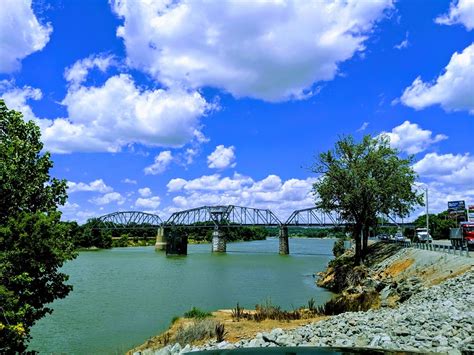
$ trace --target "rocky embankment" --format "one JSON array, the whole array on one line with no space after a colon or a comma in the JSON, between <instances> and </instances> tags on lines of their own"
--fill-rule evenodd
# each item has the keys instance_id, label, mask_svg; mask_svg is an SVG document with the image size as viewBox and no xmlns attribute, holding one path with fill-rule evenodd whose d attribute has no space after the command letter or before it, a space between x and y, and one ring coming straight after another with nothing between
<instances>
[{"instance_id":1,"label":"rocky embankment","mask_svg":"<svg viewBox=\"0 0 474 355\"><path fill-rule=\"evenodd\" d=\"M332 263L326 272L321 275L320 284L328 285L332 289L341 288L339 298L348 299L368 293L377 295L370 304L371 310L355 312L345 312L317 322L286 330L277 327L271 331L257 333L254 337L233 343L225 341L219 343L211 341L199 346L172 344L158 350L146 349L140 354L175 354L208 349L229 349L251 347L300 346L341 347L446 353L474 353L474 279L473 258L443 254L430 251L379 246L375 248L367 267L353 267L342 279L339 273L348 264L340 260Z\"/></svg>"}]
</instances>

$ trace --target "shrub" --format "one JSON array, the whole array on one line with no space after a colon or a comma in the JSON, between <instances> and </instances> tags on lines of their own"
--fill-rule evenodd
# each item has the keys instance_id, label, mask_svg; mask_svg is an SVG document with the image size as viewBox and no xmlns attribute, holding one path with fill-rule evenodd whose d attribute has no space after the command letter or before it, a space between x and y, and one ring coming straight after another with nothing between
<instances>
[{"instance_id":1,"label":"shrub","mask_svg":"<svg viewBox=\"0 0 474 355\"><path fill-rule=\"evenodd\" d=\"M240 321L241 318L245 317L245 313L243 309L240 306L238 302L236 306L233 310L232 308L232 318L237 321Z\"/></svg>"},{"instance_id":2,"label":"shrub","mask_svg":"<svg viewBox=\"0 0 474 355\"><path fill-rule=\"evenodd\" d=\"M183 327L179 328L176 334L174 341L184 347L187 344L191 344L197 341L205 339L214 337L216 334L216 328L217 322L213 320L207 319L202 319L187 327L183 328Z\"/></svg>"},{"instance_id":3,"label":"shrub","mask_svg":"<svg viewBox=\"0 0 474 355\"><path fill-rule=\"evenodd\" d=\"M225 337L227 334L226 330L225 332L225 328L224 324L220 323L217 323L215 327L216 341L219 343L223 341L224 341Z\"/></svg>"},{"instance_id":4,"label":"shrub","mask_svg":"<svg viewBox=\"0 0 474 355\"><path fill-rule=\"evenodd\" d=\"M212 314L208 312L203 311L195 307L194 306L191 310L184 313L184 317L186 318L190 318L201 319L212 316Z\"/></svg>"},{"instance_id":5,"label":"shrub","mask_svg":"<svg viewBox=\"0 0 474 355\"><path fill-rule=\"evenodd\" d=\"M342 239L338 239L334 244L333 249L333 253L335 257L339 257L340 256L344 253L345 249L344 248L344 240Z\"/></svg>"}]
</instances>

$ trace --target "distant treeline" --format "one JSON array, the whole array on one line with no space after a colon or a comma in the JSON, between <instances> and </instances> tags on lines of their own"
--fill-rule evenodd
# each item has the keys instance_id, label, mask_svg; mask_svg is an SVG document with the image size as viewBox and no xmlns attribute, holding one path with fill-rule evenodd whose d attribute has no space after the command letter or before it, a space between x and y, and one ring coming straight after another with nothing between
<instances>
[{"instance_id":1,"label":"distant treeline","mask_svg":"<svg viewBox=\"0 0 474 355\"><path fill-rule=\"evenodd\" d=\"M68 235L77 249L86 248L99 248L103 249L115 247L137 246L154 245L157 232L157 228L150 225L130 226L127 228L104 228L105 224L94 218L88 220L85 224L81 225L74 221L68 222L61 222L68 230ZM223 227L221 230L225 235L227 241L241 241L262 240L271 235L267 228L261 227L234 226L227 228ZM189 242L210 242L212 239L213 226L212 222L207 222L203 223L197 223L195 227L177 227L173 233L177 233L188 237Z\"/></svg>"},{"instance_id":2,"label":"distant treeline","mask_svg":"<svg viewBox=\"0 0 474 355\"><path fill-rule=\"evenodd\" d=\"M68 227L69 237L77 249L94 247L99 248L105 248L118 247L132 245L147 245L146 240L151 240L153 245L156 235L157 229L150 226L150 228L136 228L104 229L104 224L97 219L93 218L88 220L85 224L81 225L74 221L70 222L61 222Z\"/></svg>"},{"instance_id":3,"label":"distant treeline","mask_svg":"<svg viewBox=\"0 0 474 355\"><path fill-rule=\"evenodd\" d=\"M229 227L221 227L221 232L224 233L225 237L228 242L239 241L263 240L267 237L272 235L267 227L253 227L233 225ZM173 233L183 236L187 236L188 240L196 242L209 242L212 240L213 226L213 222L199 222L194 225L197 227L178 227Z\"/></svg>"}]
</instances>

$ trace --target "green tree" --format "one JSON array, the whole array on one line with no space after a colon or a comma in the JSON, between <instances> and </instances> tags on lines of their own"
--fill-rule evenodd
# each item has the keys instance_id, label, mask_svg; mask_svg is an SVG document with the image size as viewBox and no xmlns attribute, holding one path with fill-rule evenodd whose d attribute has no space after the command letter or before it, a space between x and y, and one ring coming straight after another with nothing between
<instances>
[{"instance_id":1,"label":"green tree","mask_svg":"<svg viewBox=\"0 0 474 355\"><path fill-rule=\"evenodd\" d=\"M406 217L415 206L423 203L422 195L417 193L412 186L417 176L411 166L412 158L400 158L397 150L390 147L388 137L372 137L367 134L359 144L350 136L340 139L336 144L335 149L320 154L312 170L320 176L313 187L316 198L316 206L327 212L336 212L345 220L352 223L352 235L356 245L356 262L359 264L367 245L367 239L369 228L377 226L377 215L390 215L400 217ZM363 231L365 238L360 238ZM361 246L364 239L364 248Z\"/></svg>"},{"instance_id":2,"label":"green tree","mask_svg":"<svg viewBox=\"0 0 474 355\"><path fill-rule=\"evenodd\" d=\"M455 228L460 226L456 219L449 216L448 211L444 211L438 214L429 214L429 223L430 235L435 239L448 239L450 234L450 228ZM414 222L415 226L418 228L426 228L426 214L425 214L418 217Z\"/></svg>"},{"instance_id":3,"label":"green tree","mask_svg":"<svg viewBox=\"0 0 474 355\"><path fill-rule=\"evenodd\" d=\"M65 284L69 276L58 271L64 262L75 256L68 226L60 222L60 213L56 206L66 203L66 181L49 177L49 171L53 165L49 153L41 153L43 146L40 140L40 129L33 121L27 122L23 121L21 113L8 109L3 100L0 100L0 279L0 352L25 352L30 330L34 323L52 310L46 305L56 299L65 297L73 287Z\"/></svg>"}]
</instances>

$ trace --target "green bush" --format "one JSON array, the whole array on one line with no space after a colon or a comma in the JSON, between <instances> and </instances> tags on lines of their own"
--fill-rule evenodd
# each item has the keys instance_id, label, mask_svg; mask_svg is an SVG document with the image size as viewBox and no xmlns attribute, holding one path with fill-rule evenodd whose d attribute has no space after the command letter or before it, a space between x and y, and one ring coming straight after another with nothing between
<instances>
[{"instance_id":1,"label":"green bush","mask_svg":"<svg viewBox=\"0 0 474 355\"><path fill-rule=\"evenodd\" d=\"M333 253L335 257L337 257L341 256L344 252L345 251L344 244L344 240L342 239L338 239L334 244L333 249Z\"/></svg>"},{"instance_id":2,"label":"green bush","mask_svg":"<svg viewBox=\"0 0 474 355\"><path fill-rule=\"evenodd\" d=\"M203 311L195 307L194 307L189 311L185 312L184 315L185 318L189 318L202 319L207 317L211 317L212 315L211 313Z\"/></svg>"}]
</instances>

